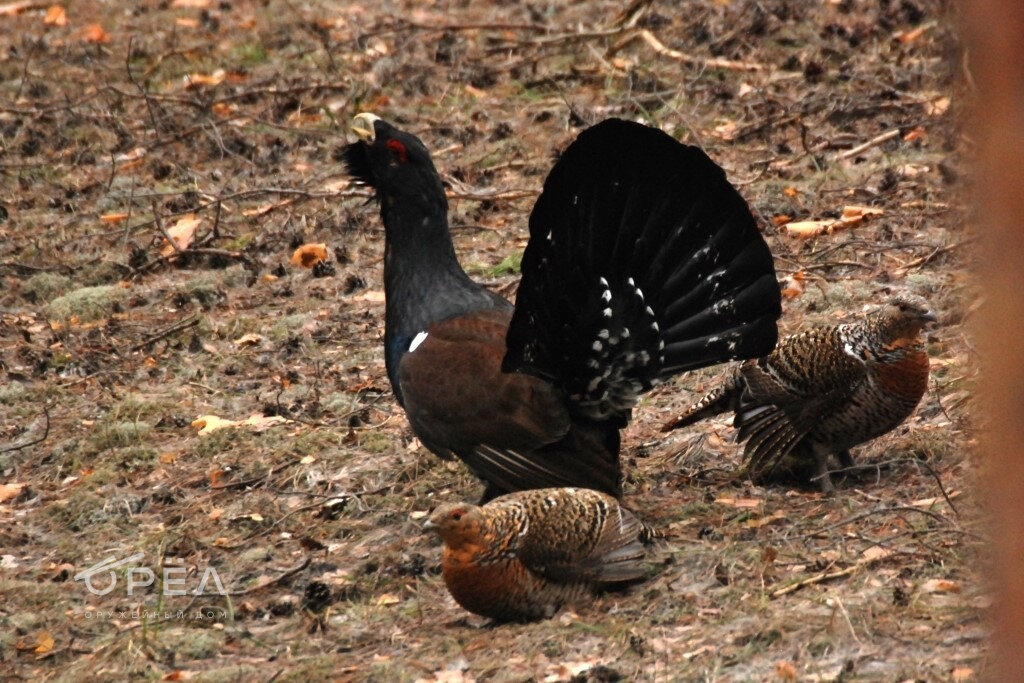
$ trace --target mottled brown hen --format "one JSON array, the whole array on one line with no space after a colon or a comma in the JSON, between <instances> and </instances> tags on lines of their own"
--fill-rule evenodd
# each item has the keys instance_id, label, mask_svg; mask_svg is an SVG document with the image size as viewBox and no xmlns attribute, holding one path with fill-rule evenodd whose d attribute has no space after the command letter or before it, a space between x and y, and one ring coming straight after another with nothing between
<instances>
[{"instance_id":1,"label":"mottled brown hen","mask_svg":"<svg viewBox=\"0 0 1024 683\"><path fill-rule=\"evenodd\" d=\"M734 410L738 441L746 441L744 453L752 479L765 479L789 454L814 466L813 477L825 492L833 492L827 457L833 453L845 469L855 467L849 449L891 431L912 413L928 386L929 362L920 333L924 326L935 319L924 300L915 296L897 296L856 323L813 328L784 339L770 355L739 364L724 381L665 427L664 431L686 426L713 415Z\"/></svg>"},{"instance_id":2,"label":"mottled brown hen","mask_svg":"<svg viewBox=\"0 0 1024 683\"><path fill-rule=\"evenodd\" d=\"M444 543L442 566L444 581L455 600L468 611L500 621L527 621L551 617L562 605L580 601L600 587L637 580L645 575L643 542L652 534L611 496L590 489L552 488L524 491L501 496L482 506L462 503L443 505L436 509L424 527L436 531Z\"/></svg>"}]
</instances>

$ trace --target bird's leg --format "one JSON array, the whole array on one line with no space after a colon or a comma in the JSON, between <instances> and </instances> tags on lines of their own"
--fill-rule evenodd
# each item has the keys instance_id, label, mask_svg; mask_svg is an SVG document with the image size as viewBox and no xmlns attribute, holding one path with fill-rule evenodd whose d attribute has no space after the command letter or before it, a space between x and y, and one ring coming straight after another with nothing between
<instances>
[{"instance_id":1,"label":"bird's leg","mask_svg":"<svg viewBox=\"0 0 1024 683\"><path fill-rule=\"evenodd\" d=\"M833 484L830 477L830 471L828 465L828 453L823 449L817 446L813 448L813 456L815 463L815 473L811 480L817 481L822 491L825 495L834 495L835 491Z\"/></svg>"},{"instance_id":2,"label":"bird's leg","mask_svg":"<svg viewBox=\"0 0 1024 683\"><path fill-rule=\"evenodd\" d=\"M858 467L851 454L848 448L836 453L836 457L843 468L853 470Z\"/></svg>"}]
</instances>

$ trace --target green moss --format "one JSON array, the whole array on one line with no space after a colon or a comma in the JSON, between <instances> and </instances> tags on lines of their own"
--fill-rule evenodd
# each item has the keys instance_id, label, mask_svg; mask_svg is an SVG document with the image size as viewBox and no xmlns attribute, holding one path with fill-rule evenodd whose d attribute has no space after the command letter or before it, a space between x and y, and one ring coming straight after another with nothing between
<instances>
[{"instance_id":1,"label":"green moss","mask_svg":"<svg viewBox=\"0 0 1024 683\"><path fill-rule=\"evenodd\" d=\"M80 322L85 322L100 319L111 314L116 306L127 298L128 291L118 286L110 285L101 285L77 289L54 299L46 306L46 313L50 318L58 320L68 320L76 316Z\"/></svg>"},{"instance_id":2,"label":"green moss","mask_svg":"<svg viewBox=\"0 0 1024 683\"><path fill-rule=\"evenodd\" d=\"M12 381L7 384L0 386L0 405L11 405L16 402L23 400L27 397L29 392L21 382Z\"/></svg>"},{"instance_id":3,"label":"green moss","mask_svg":"<svg viewBox=\"0 0 1024 683\"><path fill-rule=\"evenodd\" d=\"M223 637L217 631L192 629L180 630L175 629L164 632L160 639L161 645L168 648L177 653L179 659L186 661L212 658L217 654L222 644Z\"/></svg>"},{"instance_id":4,"label":"green moss","mask_svg":"<svg viewBox=\"0 0 1024 683\"><path fill-rule=\"evenodd\" d=\"M244 66L250 67L267 61L268 56L264 47L257 43L243 43L235 46L232 51L232 57Z\"/></svg>"},{"instance_id":5,"label":"green moss","mask_svg":"<svg viewBox=\"0 0 1024 683\"><path fill-rule=\"evenodd\" d=\"M48 272L40 272L27 279L22 285L21 290L26 299L33 302L47 302L56 297L64 294L73 288L73 281L64 275Z\"/></svg>"},{"instance_id":6,"label":"green moss","mask_svg":"<svg viewBox=\"0 0 1024 683\"><path fill-rule=\"evenodd\" d=\"M142 421L115 421L99 423L90 435L89 439L93 447L98 451L116 447L129 446L139 443L152 433L152 427L149 423Z\"/></svg>"}]
</instances>

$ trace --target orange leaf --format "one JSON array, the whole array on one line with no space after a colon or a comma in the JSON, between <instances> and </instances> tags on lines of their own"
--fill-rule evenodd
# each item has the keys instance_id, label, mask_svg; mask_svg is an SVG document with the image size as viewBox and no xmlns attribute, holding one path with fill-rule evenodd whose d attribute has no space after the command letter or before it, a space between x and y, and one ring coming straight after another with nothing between
<instances>
[{"instance_id":1,"label":"orange leaf","mask_svg":"<svg viewBox=\"0 0 1024 683\"><path fill-rule=\"evenodd\" d=\"M778 214L772 218L772 224L778 227L786 224L792 221L792 217L788 215L784 214Z\"/></svg>"},{"instance_id":2,"label":"orange leaf","mask_svg":"<svg viewBox=\"0 0 1024 683\"><path fill-rule=\"evenodd\" d=\"M787 187L782 191L787 197L794 198L800 193L796 188L792 187Z\"/></svg>"},{"instance_id":3,"label":"orange leaf","mask_svg":"<svg viewBox=\"0 0 1024 683\"><path fill-rule=\"evenodd\" d=\"M961 592L962 588L960 584L954 581L941 579L931 579L922 584L922 591L929 593L957 593Z\"/></svg>"},{"instance_id":4,"label":"orange leaf","mask_svg":"<svg viewBox=\"0 0 1024 683\"><path fill-rule=\"evenodd\" d=\"M909 31L901 31L894 34L894 37L900 42L904 44L909 44L917 41L930 27L929 25L924 25Z\"/></svg>"},{"instance_id":5,"label":"orange leaf","mask_svg":"<svg viewBox=\"0 0 1024 683\"><path fill-rule=\"evenodd\" d=\"M874 207L855 205L848 205L843 207L842 214L843 218L867 217L883 215L884 213L883 209Z\"/></svg>"},{"instance_id":6,"label":"orange leaf","mask_svg":"<svg viewBox=\"0 0 1024 683\"><path fill-rule=\"evenodd\" d=\"M92 24L87 26L81 31L80 35L81 41L99 44L104 44L109 43L111 39L109 35L100 24Z\"/></svg>"},{"instance_id":7,"label":"orange leaf","mask_svg":"<svg viewBox=\"0 0 1024 683\"><path fill-rule=\"evenodd\" d=\"M783 297L790 298L795 298L804 292L805 288L805 276L803 271L797 271L788 277L781 292Z\"/></svg>"},{"instance_id":8,"label":"orange leaf","mask_svg":"<svg viewBox=\"0 0 1024 683\"><path fill-rule=\"evenodd\" d=\"M385 295L383 291L379 290L367 290L353 297L352 296L352 301L366 301L376 303L383 303L385 300Z\"/></svg>"},{"instance_id":9,"label":"orange leaf","mask_svg":"<svg viewBox=\"0 0 1024 683\"><path fill-rule=\"evenodd\" d=\"M59 27L66 26L68 22L66 11L62 5L53 5L48 9L44 18L44 24L50 26L55 26Z\"/></svg>"},{"instance_id":10,"label":"orange leaf","mask_svg":"<svg viewBox=\"0 0 1024 683\"><path fill-rule=\"evenodd\" d=\"M727 505L738 508L755 508L760 507L762 501L758 499L740 498L736 499L728 497L720 497L715 499L715 503Z\"/></svg>"},{"instance_id":11,"label":"orange leaf","mask_svg":"<svg viewBox=\"0 0 1024 683\"><path fill-rule=\"evenodd\" d=\"M42 630L36 634L36 647L34 648L34 652L41 655L50 652L53 648L55 640L48 631Z\"/></svg>"},{"instance_id":12,"label":"orange leaf","mask_svg":"<svg viewBox=\"0 0 1024 683\"><path fill-rule=\"evenodd\" d=\"M811 221L801 221L788 223L784 227L785 232L789 235L801 239L807 239L827 233L836 221L832 220L813 220Z\"/></svg>"},{"instance_id":13,"label":"orange leaf","mask_svg":"<svg viewBox=\"0 0 1024 683\"><path fill-rule=\"evenodd\" d=\"M906 142L912 142L926 137L926 133L923 127L918 126L904 135L903 140Z\"/></svg>"},{"instance_id":14,"label":"orange leaf","mask_svg":"<svg viewBox=\"0 0 1024 683\"><path fill-rule=\"evenodd\" d=\"M202 221L202 218L196 218L194 214L188 214L180 219L176 224L167 230L167 231L174 243L182 251L186 250L193 241L196 230ZM161 255L165 257L172 256L177 250L168 242L161 251Z\"/></svg>"},{"instance_id":15,"label":"orange leaf","mask_svg":"<svg viewBox=\"0 0 1024 683\"><path fill-rule=\"evenodd\" d=\"M306 244L302 245L295 250L291 258L291 264L307 268L312 268L316 263L327 260L327 251L326 244L320 243L318 244Z\"/></svg>"},{"instance_id":16,"label":"orange leaf","mask_svg":"<svg viewBox=\"0 0 1024 683\"><path fill-rule=\"evenodd\" d=\"M128 218L129 214L125 213L108 213L100 216L100 221L104 223L118 223L123 221Z\"/></svg>"},{"instance_id":17,"label":"orange leaf","mask_svg":"<svg viewBox=\"0 0 1024 683\"><path fill-rule=\"evenodd\" d=\"M775 667L775 674L778 679L785 681L797 681L797 674L795 666L790 661L781 660L776 662Z\"/></svg>"},{"instance_id":18,"label":"orange leaf","mask_svg":"<svg viewBox=\"0 0 1024 683\"><path fill-rule=\"evenodd\" d=\"M0 484L0 502L5 502L18 496L25 486L25 484L17 483L13 483L9 484Z\"/></svg>"},{"instance_id":19,"label":"orange leaf","mask_svg":"<svg viewBox=\"0 0 1024 683\"><path fill-rule=\"evenodd\" d=\"M224 81L226 74L225 69L218 69L210 74L203 74L199 73L189 74L185 76L185 87L187 90L202 87L218 85Z\"/></svg>"}]
</instances>

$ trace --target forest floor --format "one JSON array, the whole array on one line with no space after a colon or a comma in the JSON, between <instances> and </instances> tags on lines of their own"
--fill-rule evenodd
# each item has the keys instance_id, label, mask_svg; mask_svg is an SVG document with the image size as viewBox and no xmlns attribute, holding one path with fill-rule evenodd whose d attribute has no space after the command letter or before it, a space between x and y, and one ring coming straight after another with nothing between
<instances>
[{"instance_id":1,"label":"forest floor","mask_svg":"<svg viewBox=\"0 0 1024 683\"><path fill-rule=\"evenodd\" d=\"M964 327L981 297L967 273L972 261L965 171L971 146L958 125L969 103L970 80L953 10L937 0L701 0L680 6L666 1L565 3L266 0L77 1L64 7L48 2L0 2L0 678L7 680L391 681L832 680L972 680L984 676L987 638L984 528L970 410L977 360ZM441 501L476 500L482 489L460 464L441 462L418 444L390 393L383 365L382 225L365 189L350 186L338 158L354 113L371 110L422 137L449 187L453 233L461 261L473 277L512 297L530 208L554 159L585 125L612 116L645 121L709 152L747 198L773 251L785 292L782 332L853 319L898 291L925 295L940 318L928 335L932 383L914 415L895 431L854 452L876 472L843 482L831 500L811 489L756 485L731 475L741 460L728 417L664 435L658 428L710 386L722 367L689 374L646 395L623 437L627 504L667 536L653 554L651 580L532 625L492 625L459 609L442 586L437 538L420 530L424 516ZM312 270L291 262L297 246L324 243L329 260ZM789 221L832 221L849 217L815 238L792 236ZM85 582L80 573L108 558L117 561Z\"/></svg>"}]
</instances>

